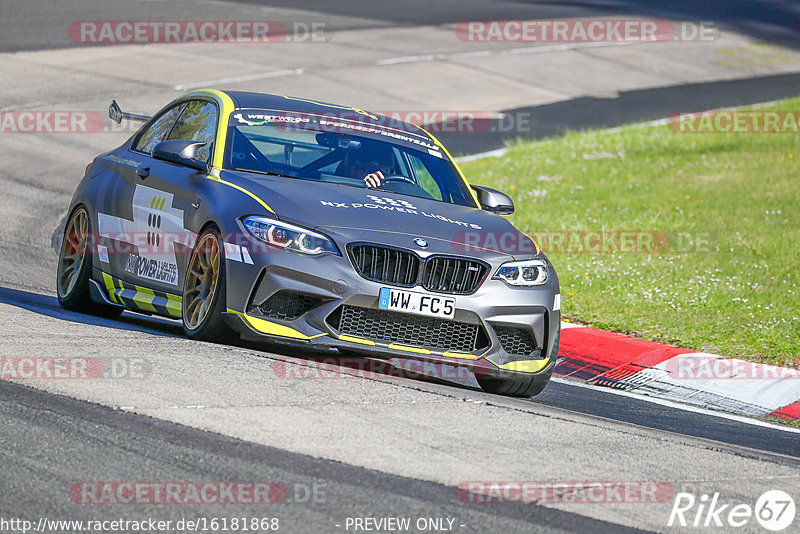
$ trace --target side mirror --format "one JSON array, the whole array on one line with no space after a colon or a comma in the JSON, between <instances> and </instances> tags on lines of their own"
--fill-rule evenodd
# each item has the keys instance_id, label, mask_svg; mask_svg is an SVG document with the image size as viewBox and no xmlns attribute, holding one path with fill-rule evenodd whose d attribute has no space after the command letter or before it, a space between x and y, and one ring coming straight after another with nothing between
<instances>
[{"instance_id":1,"label":"side mirror","mask_svg":"<svg viewBox=\"0 0 800 534\"><path fill-rule=\"evenodd\" d=\"M507 195L497 190L481 186L471 185L472 189L476 192L478 200L482 209L500 215L509 215L514 213L514 205L512 199Z\"/></svg>"},{"instance_id":2,"label":"side mirror","mask_svg":"<svg viewBox=\"0 0 800 534\"><path fill-rule=\"evenodd\" d=\"M156 159L184 165L202 172L209 172L209 165L204 161L200 161L197 157L198 151L208 143L185 140L168 140L156 144L151 155Z\"/></svg>"}]
</instances>

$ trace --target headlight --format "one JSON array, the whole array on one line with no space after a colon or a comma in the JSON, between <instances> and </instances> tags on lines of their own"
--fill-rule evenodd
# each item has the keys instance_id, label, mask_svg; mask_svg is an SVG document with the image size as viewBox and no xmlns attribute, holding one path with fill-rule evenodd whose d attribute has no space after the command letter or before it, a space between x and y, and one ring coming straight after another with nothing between
<instances>
[{"instance_id":1,"label":"headlight","mask_svg":"<svg viewBox=\"0 0 800 534\"><path fill-rule=\"evenodd\" d=\"M340 255L339 250L330 238L324 235L305 228L261 216L250 216L243 220L244 227L257 239L278 248L291 250L310 255L317 255L328 253Z\"/></svg>"},{"instance_id":2,"label":"headlight","mask_svg":"<svg viewBox=\"0 0 800 534\"><path fill-rule=\"evenodd\" d=\"M531 260L510 262L502 265L495 274L493 278L502 280L511 285L516 286L535 286L544 285L548 279L547 263L543 260L535 259Z\"/></svg>"}]
</instances>

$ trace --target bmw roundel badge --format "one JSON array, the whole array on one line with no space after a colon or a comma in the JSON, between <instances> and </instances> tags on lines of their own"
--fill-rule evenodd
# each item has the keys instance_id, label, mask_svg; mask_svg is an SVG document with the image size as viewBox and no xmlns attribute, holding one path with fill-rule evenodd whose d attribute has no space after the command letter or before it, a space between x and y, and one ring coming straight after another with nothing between
<instances>
[{"instance_id":1,"label":"bmw roundel badge","mask_svg":"<svg viewBox=\"0 0 800 534\"><path fill-rule=\"evenodd\" d=\"M429 245L427 241L421 238L415 238L413 241L414 244L421 248L427 248Z\"/></svg>"}]
</instances>

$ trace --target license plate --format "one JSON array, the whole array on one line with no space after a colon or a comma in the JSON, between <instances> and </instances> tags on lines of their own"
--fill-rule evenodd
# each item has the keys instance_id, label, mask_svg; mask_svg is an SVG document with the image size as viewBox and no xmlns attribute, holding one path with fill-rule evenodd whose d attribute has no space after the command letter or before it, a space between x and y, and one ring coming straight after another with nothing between
<instances>
[{"instance_id":1,"label":"license plate","mask_svg":"<svg viewBox=\"0 0 800 534\"><path fill-rule=\"evenodd\" d=\"M455 310L455 299L450 297L432 295L409 291L390 288L382 288L379 297L379 308L383 309L415 314L453 319Z\"/></svg>"}]
</instances>

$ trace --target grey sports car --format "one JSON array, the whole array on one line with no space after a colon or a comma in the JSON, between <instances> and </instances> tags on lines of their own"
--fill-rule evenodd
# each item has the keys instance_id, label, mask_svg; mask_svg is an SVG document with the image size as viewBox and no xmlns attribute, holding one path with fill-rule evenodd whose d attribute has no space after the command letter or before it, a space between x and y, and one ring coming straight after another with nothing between
<instances>
[{"instance_id":1,"label":"grey sports car","mask_svg":"<svg viewBox=\"0 0 800 534\"><path fill-rule=\"evenodd\" d=\"M70 205L57 271L58 299L64 308L115 317L124 309L180 319L190 338L220 341L237 335L245 339L274 340L360 353L375 358L402 358L469 368L485 391L514 396L534 396L546 386L556 362L560 330L560 298L557 276L550 262L532 241L501 216L513 213L513 201L498 191L469 184L441 143L420 127L367 111L278 95L200 89L174 100L152 117L124 113L114 101L108 113L113 120L140 120L145 124L122 146L95 158L87 168Z\"/></svg>"}]
</instances>

